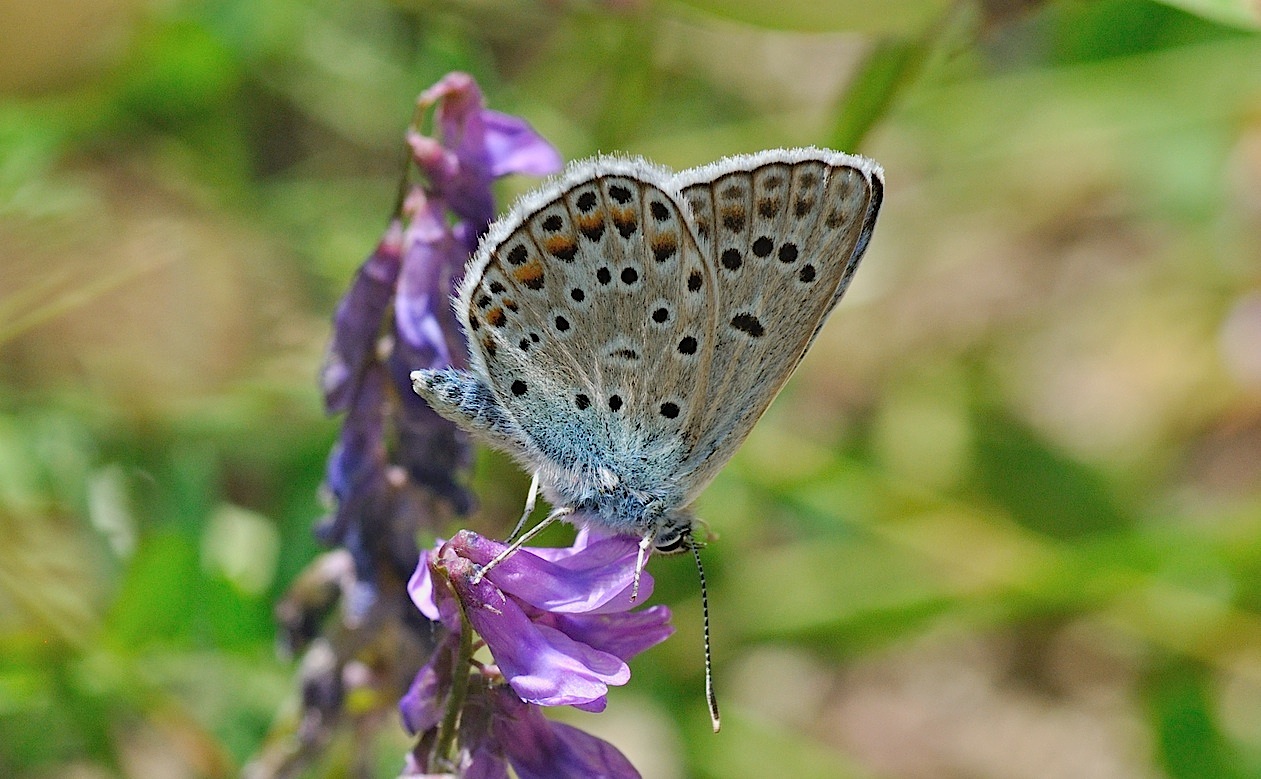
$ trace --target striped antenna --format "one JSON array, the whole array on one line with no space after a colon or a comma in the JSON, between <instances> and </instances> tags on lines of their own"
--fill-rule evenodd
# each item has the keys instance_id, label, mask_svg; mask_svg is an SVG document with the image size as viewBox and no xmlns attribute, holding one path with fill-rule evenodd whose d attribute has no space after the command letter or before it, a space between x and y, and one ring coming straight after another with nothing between
<instances>
[{"instance_id":1,"label":"striped antenna","mask_svg":"<svg viewBox=\"0 0 1261 779\"><path fill-rule=\"evenodd\" d=\"M718 733L720 729L720 716L715 693L713 688L710 633L710 621L706 582L699 552L699 544L693 541L690 545L699 575L703 623L704 663L706 697L714 733Z\"/></svg>"}]
</instances>

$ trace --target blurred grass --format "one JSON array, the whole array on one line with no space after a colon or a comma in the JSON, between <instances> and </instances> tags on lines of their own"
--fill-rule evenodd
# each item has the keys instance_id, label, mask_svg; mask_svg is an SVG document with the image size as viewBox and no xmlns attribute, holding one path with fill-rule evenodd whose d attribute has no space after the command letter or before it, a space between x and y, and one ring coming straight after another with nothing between
<instances>
[{"instance_id":1,"label":"blurred grass","mask_svg":"<svg viewBox=\"0 0 1261 779\"><path fill-rule=\"evenodd\" d=\"M233 776L293 696L292 664L274 655L271 606L313 555L318 482L337 423L321 417L314 379L333 304L388 216L413 96L452 67L473 71L498 109L525 115L570 157L619 148L685 167L728 153L803 143L858 145L888 170L887 207L864 269L799 374L698 506L719 537L705 552L714 603L717 675L729 727L711 739L704 719L695 574L685 562L655 561L658 600L675 606L679 635L637 660L629 689L614 693L609 714L583 721L662 776L740 777L775 767L798 776L1240 777L1261 775L1261 383L1255 358L1261 325L1250 313L1261 278L1261 51L1255 6L1244 2L909 3L888 14L863 1L781 6L760 3L254 2L140 4L114 1L31 14L19 2L0 7L0 288L0 776ZM486 455L473 477L483 508L470 522L491 532L516 513L526 481L503 457ZM346 775L349 744L340 742L313 775ZM380 775L396 770L402 739L381 745Z\"/></svg>"}]
</instances>

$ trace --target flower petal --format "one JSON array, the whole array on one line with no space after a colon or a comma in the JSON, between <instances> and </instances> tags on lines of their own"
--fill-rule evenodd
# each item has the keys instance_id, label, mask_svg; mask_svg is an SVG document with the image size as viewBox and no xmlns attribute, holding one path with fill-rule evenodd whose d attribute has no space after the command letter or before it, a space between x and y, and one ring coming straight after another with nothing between
<instances>
[{"instance_id":1,"label":"flower petal","mask_svg":"<svg viewBox=\"0 0 1261 779\"><path fill-rule=\"evenodd\" d=\"M349 410L364 368L374 357L383 318L392 297L401 266L404 230L398 221L391 224L373 252L358 270L350 288L338 304L334 318L333 336L321 372L321 382L327 410L330 414Z\"/></svg>"},{"instance_id":2,"label":"flower petal","mask_svg":"<svg viewBox=\"0 0 1261 779\"><path fill-rule=\"evenodd\" d=\"M473 751L467 764L461 770L458 776L459 779L509 779L508 763L504 756L498 752L490 749L478 749ZM454 775L451 775L451 779L457 779Z\"/></svg>"},{"instance_id":3,"label":"flower petal","mask_svg":"<svg viewBox=\"0 0 1261 779\"><path fill-rule=\"evenodd\" d=\"M625 757L611 744L571 726L547 720L537 708L514 701L506 691L500 690L496 701L497 715L494 721L495 735L519 779L638 779L640 775Z\"/></svg>"},{"instance_id":4,"label":"flower petal","mask_svg":"<svg viewBox=\"0 0 1261 779\"><path fill-rule=\"evenodd\" d=\"M412 132L409 140L417 165L426 172L435 193L479 234L494 217L494 205L489 183L496 177L515 172L543 175L560 169L560 155L522 119L486 109L484 97L475 80L469 74L456 72L449 74L419 97L420 108L435 106L435 115L441 146L437 147L431 140Z\"/></svg>"},{"instance_id":5,"label":"flower petal","mask_svg":"<svg viewBox=\"0 0 1261 779\"><path fill-rule=\"evenodd\" d=\"M469 622L486 643L504 677L523 700L544 705L565 705L596 702L606 695L608 686L625 684L630 678L630 668L618 657L575 641L557 629L532 621L517 603L507 596L487 578L475 585L471 581L476 569L473 563L454 554L449 545L443 552L443 564L465 610Z\"/></svg>"},{"instance_id":6,"label":"flower petal","mask_svg":"<svg viewBox=\"0 0 1261 779\"><path fill-rule=\"evenodd\" d=\"M538 134L525 119L486 109L482 114L485 129L484 142L489 160L491 175L497 177L513 173L542 176L558 172L562 166L562 158L555 148Z\"/></svg>"},{"instance_id":7,"label":"flower petal","mask_svg":"<svg viewBox=\"0 0 1261 779\"><path fill-rule=\"evenodd\" d=\"M407 590L412 601L423 615L433 621L440 621L441 617L434 595L434 584L430 566L432 554L431 550L421 550L416 568L407 585Z\"/></svg>"},{"instance_id":8,"label":"flower petal","mask_svg":"<svg viewBox=\"0 0 1261 779\"><path fill-rule=\"evenodd\" d=\"M353 527L378 516L387 490L385 473L386 467L384 441L382 429L385 409L385 375L379 363L370 363L363 369L349 398L351 402L337 442L330 453L326 466L325 482L337 501L337 506L331 518L325 521L317 531L323 542L344 544ZM356 556L357 570L361 570L362 561Z\"/></svg>"},{"instance_id":9,"label":"flower petal","mask_svg":"<svg viewBox=\"0 0 1261 779\"><path fill-rule=\"evenodd\" d=\"M451 348L446 333L458 331L449 303L453 277L459 274L468 259L467 252L448 226L440 201L420 197L412 199L412 218L407 228L395 300L395 322L399 338L414 348L418 362L410 366L412 370L419 368L444 368L453 364Z\"/></svg>"},{"instance_id":10,"label":"flower petal","mask_svg":"<svg viewBox=\"0 0 1261 779\"><path fill-rule=\"evenodd\" d=\"M449 632L434 649L427 663L419 670L409 688L399 702L400 713L405 727L411 735L424 733L438 725L445 713L444 708L452 684L454 663L458 650L458 636Z\"/></svg>"},{"instance_id":11,"label":"flower petal","mask_svg":"<svg viewBox=\"0 0 1261 779\"><path fill-rule=\"evenodd\" d=\"M487 578L506 592L541 610L562 613L618 612L628 610L636 605L629 597L632 588L637 550L635 542L627 537L618 536L601 539L569 554L546 552L553 560L545 559L530 548L519 549L487 573ZM473 533L461 532L450 542L460 555L484 566L507 546ZM653 589L653 579L646 572L641 575L640 600L647 600Z\"/></svg>"},{"instance_id":12,"label":"flower petal","mask_svg":"<svg viewBox=\"0 0 1261 779\"><path fill-rule=\"evenodd\" d=\"M633 656L663 641L675 632L669 623L671 612L667 606L658 605L640 611L606 614L573 615L565 614L550 615L555 627L575 640L628 661Z\"/></svg>"}]
</instances>

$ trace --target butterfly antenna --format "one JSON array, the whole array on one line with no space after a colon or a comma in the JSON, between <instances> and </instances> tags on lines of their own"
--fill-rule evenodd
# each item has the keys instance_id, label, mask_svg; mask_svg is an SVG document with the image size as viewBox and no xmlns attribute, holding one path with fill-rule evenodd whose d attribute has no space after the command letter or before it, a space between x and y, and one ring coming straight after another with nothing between
<instances>
[{"instance_id":1,"label":"butterfly antenna","mask_svg":"<svg viewBox=\"0 0 1261 779\"><path fill-rule=\"evenodd\" d=\"M710 621L706 582L699 551L699 544L691 541L690 545L699 575L703 625L704 663L706 698L714 733L718 733L720 729L720 716L717 702L713 687L710 630Z\"/></svg>"},{"instance_id":2,"label":"butterfly antenna","mask_svg":"<svg viewBox=\"0 0 1261 779\"><path fill-rule=\"evenodd\" d=\"M547 527L559 519L574 512L572 507L560 507L555 509L543 520L532 528L484 565L480 567L471 579L473 585L479 584L484 576L491 570L509 557Z\"/></svg>"}]
</instances>

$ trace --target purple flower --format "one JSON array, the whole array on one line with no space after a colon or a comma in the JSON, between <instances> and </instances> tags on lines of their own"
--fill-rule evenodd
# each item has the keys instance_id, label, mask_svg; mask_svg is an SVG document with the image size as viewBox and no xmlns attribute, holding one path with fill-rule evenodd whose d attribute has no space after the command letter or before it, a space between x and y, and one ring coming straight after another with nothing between
<instances>
[{"instance_id":1,"label":"purple flower","mask_svg":"<svg viewBox=\"0 0 1261 779\"><path fill-rule=\"evenodd\" d=\"M401 346L406 347L409 359L405 361L411 371L417 367L441 368L450 366L465 353L449 302L454 280L462 271L469 254L448 223L442 201L427 197L423 191L417 190L405 202L405 211L410 217L404 240L405 248L394 301L394 327ZM405 385L410 387L410 377L404 374Z\"/></svg>"},{"instance_id":2,"label":"purple flower","mask_svg":"<svg viewBox=\"0 0 1261 779\"><path fill-rule=\"evenodd\" d=\"M607 777L621 779L640 776L614 746L580 730L543 717L540 705L570 704L586 710L603 710L608 684L623 684L630 676L624 661L671 635L668 609L664 605L630 613L629 594L637 547L633 540L613 537L594 540L584 531L569 549L519 549L475 586L470 582L478 567L506 547L465 530L451 540L424 552L408 589L421 613L450 629L399 705L407 730L420 736L404 776L422 778L446 769L461 777L507 777L509 765L520 779ZM472 626L485 642L497 662L492 666L474 666L460 712L456 754L450 766L440 766L433 752L438 727L449 705L455 674L460 631ZM653 582L646 578L640 585L650 591Z\"/></svg>"},{"instance_id":3,"label":"purple flower","mask_svg":"<svg viewBox=\"0 0 1261 779\"><path fill-rule=\"evenodd\" d=\"M492 724L492 733L502 745L509 761L520 779L585 778L604 777L610 779L640 776L624 756L610 744L576 728L546 719L537 706L531 706L517 699L510 690L501 687L493 691L495 715Z\"/></svg>"},{"instance_id":4,"label":"purple flower","mask_svg":"<svg viewBox=\"0 0 1261 779\"><path fill-rule=\"evenodd\" d=\"M435 648L428 661L416 675L407 692L398 703L404 726L413 735L426 733L436 728L442 718L455 673L455 664L457 657L458 633L447 633Z\"/></svg>"},{"instance_id":5,"label":"purple flower","mask_svg":"<svg viewBox=\"0 0 1261 779\"><path fill-rule=\"evenodd\" d=\"M441 774L436 760L423 750L413 751L403 777L456 776L468 778L508 777L508 766L522 779L638 779L639 774L622 754L609 743L568 725L548 720L537 706L525 703L492 675L478 675L474 679L460 717L458 753L448 771Z\"/></svg>"},{"instance_id":6,"label":"purple flower","mask_svg":"<svg viewBox=\"0 0 1261 779\"><path fill-rule=\"evenodd\" d=\"M469 255L454 233L438 200L430 199L422 190L415 190L404 205L410 217L404 240L404 251L393 305L393 338L387 359L389 375L398 400L392 422L397 444L394 460L415 483L422 484L451 501L457 513L464 514L472 508L471 498L458 484L453 476L467 464L469 450L464 434L440 417L410 389L410 373L418 367L448 367L466 353L448 301L454 284Z\"/></svg>"},{"instance_id":7,"label":"purple flower","mask_svg":"<svg viewBox=\"0 0 1261 779\"><path fill-rule=\"evenodd\" d=\"M415 715L408 725L425 732L457 673L470 673L466 664L457 670L453 647L458 634L419 618L401 586L416 568L418 531L470 510L473 499L461 482L471 454L466 436L413 393L409 373L419 368L442 368L463 360L467 352L448 302L471 252L496 212L491 187L496 177L515 172L546 175L561 167L559 154L523 120L488 110L480 89L468 74L451 73L419 98L420 110L434 110L434 139L413 128L406 134L421 181L410 188L376 248L359 269L335 312L332 337L319 379L327 412L345 415L340 435L326 462L326 488L336 506L315 532L323 542L346 549L354 571L337 584L333 595L311 606L295 595L286 618L303 644L323 646L319 679L341 680L343 669L371 666L382 680L416 679L404 710ZM364 728L383 721L376 712L343 710L340 692L305 704L304 722L312 723L296 756L320 748L340 722ZM336 601L341 620L322 620ZM322 625L324 637L316 637L314 625Z\"/></svg>"},{"instance_id":8,"label":"purple flower","mask_svg":"<svg viewBox=\"0 0 1261 779\"><path fill-rule=\"evenodd\" d=\"M477 570L506 546L465 530L432 553L424 553L408 588L419 610L431 619L441 619L450 629L459 630L447 620L457 613L447 602L457 599L468 621L485 642L503 676L523 701L544 705L571 705L587 711L603 711L609 685L624 685L629 679L628 659L665 639L673 632L667 607L657 606L632 613L630 597L637 551L634 539L616 536L593 539L585 532L567 549L520 549L490 571L477 585L472 582ZM651 576L641 575L641 595L645 600L652 590ZM451 587L434 585L444 578Z\"/></svg>"},{"instance_id":9,"label":"purple flower","mask_svg":"<svg viewBox=\"0 0 1261 779\"><path fill-rule=\"evenodd\" d=\"M349 290L338 304L334 318L333 335L321 374L321 381L327 412L332 413L349 411L358 386L368 365L373 361L383 319L391 301L400 271L403 251L404 231L401 222L393 221L373 252L358 270Z\"/></svg>"},{"instance_id":10,"label":"purple flower","mask_svg":"<svg viewBox=\"0 0 1261 779\"><path fill-rule=\"evenodd\" d=\"M542 716L541 705L570 705L590 711L604 710L608 687L629 681L628 659L672 634L664 605L632 612L630 594L638 548L631 538L595 538L584 531L570 549L520 549L474 585L477 570L506 547L467 531L423 554L415 546L417 530L437 523L439 500L463 514L472 500L458 479L470 456L466 437L411 392L410 372L418 368L443 368L463 360L466 351L448 301L472 250L494 215L493 180L508 173L548 174L560 169L560 155L522 120L487 109L481 91L469 75L454 72L419 97L420 110L434 109L435 138L410 130L407 139L424 182L407 192L397 215L336 309L333 337L320 378L327 410L346 414L340 436L328 460L326 482L337 507L318 532L324 541L344 547L353 561L354 579L342 587L345 637L323 643L331 654L319 679L339 680L357 662L356 647L371 647L390 636L405 652L374 648L375 657L393 657L399 668L380 668L379 679L413 679L399 703L405 727L419 738L408 759L412 775L453 772L465 777L573 777L637 777L634 767L609 743ZM308 704L313 743L341 713L341 686ZM429 623L384 596L411 573L408 593ZM496 658L490 667L470 661L473 631ZM642 576L644 598L652 591L652 579Z\"/></svg>"},{"instance_id":11,"label":"purple flower","mask_svg":"<svg viewBox=\"0 0 1261 779\"><path fill-rule=\"evenodd\" d=\"M419 368L443 368L463 359L466 351L448 301L472 249L495 213L491 185L496 177L515 172L545 174L560 169L560 156L523 120L488 110L481 92L470 75L452 72L419 97L421 109L434 108L438 138L429 138L412 129L408 134L413 160L427 181L411 189L378 246L361 267L335 315L333 336L320 379L329 413L347 412L342 434L329 459L326 481L338 507L317 532L326 543L343 545L353 553L359 578L373 586L383 561L406 577L418 551L410 538L418 527L434 524L431 502L417 491L446 500L456 513L468 513L473 500L457 478L471 457L466 436L431 410L411 389L410 372Z\"/></svg>"},{"instance_id":12,"label":"purple flower","mask_svg":"<svg viewBox=\"0 0 1261 779\"><path fill-rule=\"evenodd\" d=\"M428 177L432 190L462 219L479 228L468 237L474 244L494 216L495 210L490 184L495 178L512 173L547 175L560 169L562 161L558 153L522 119L487 109L481 91L471 75L454 71L420 95L418 102L422 109L436 104L435 115L441 141L412 132L408 139L418 166Z\"/></svg>"}]
</instances>

